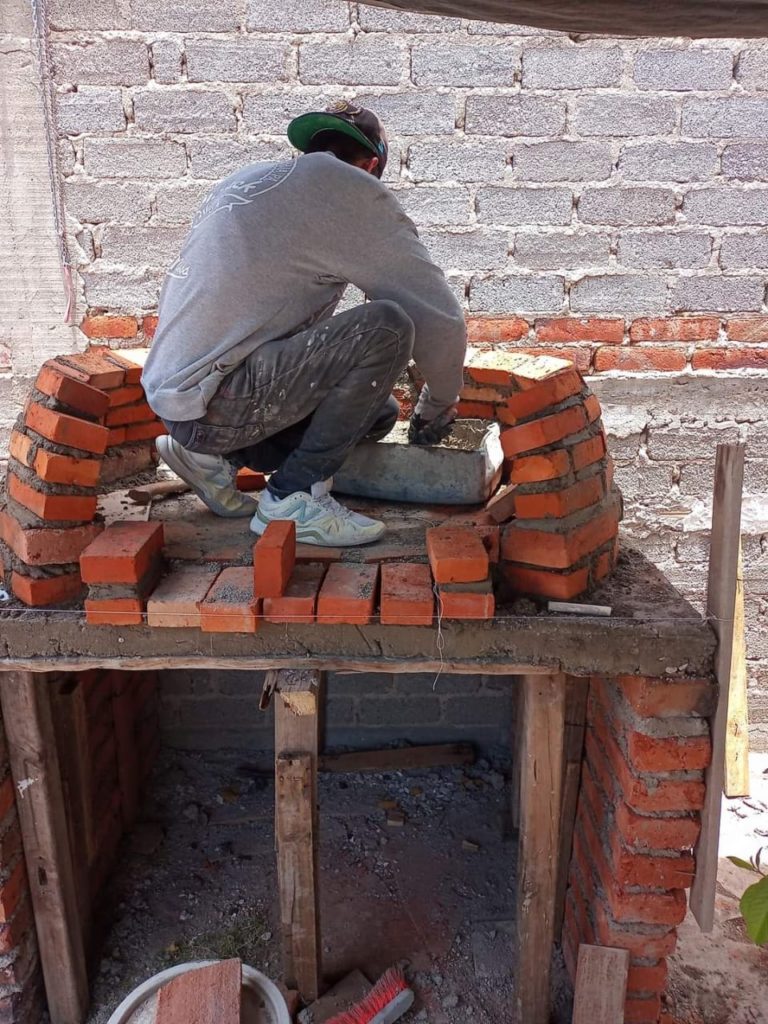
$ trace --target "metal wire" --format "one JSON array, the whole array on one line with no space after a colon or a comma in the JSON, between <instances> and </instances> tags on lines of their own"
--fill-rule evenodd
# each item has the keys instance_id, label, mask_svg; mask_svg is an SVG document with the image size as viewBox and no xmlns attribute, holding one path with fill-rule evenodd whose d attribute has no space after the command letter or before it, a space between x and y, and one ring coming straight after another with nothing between
<instances>
[{"instance_id":1,"label":"metal wire","mask_svg":"<svg viewBox=\"0 0 768 1024\"><path fill-rule=\"evenodd\" d=\"M73 323L74 303L74 290L71 261L69 255L67 242L65 212L61 184L60 166L56 132L55 103L53 66L48 28L47 0L31 0L32 11L38 55L40 83L52 208L60 265L67 303L63 321L69 324Z\"/></svg>"}]
</instances>

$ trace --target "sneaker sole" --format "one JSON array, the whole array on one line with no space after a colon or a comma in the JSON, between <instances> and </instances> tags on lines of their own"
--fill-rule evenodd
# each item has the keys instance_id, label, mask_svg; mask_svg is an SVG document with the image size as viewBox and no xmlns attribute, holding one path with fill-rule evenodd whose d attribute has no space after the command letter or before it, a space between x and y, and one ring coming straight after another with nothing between
<instances>
[{"instance_id":1,"label":"sneaker sole","mask_svg":"<svg viewBox=\"0 0 768 1024\"><path fill-rule=\"evenodd\" d=\"M311 528L301 528L297 523L296 528L296 543L303 543L326 547L341 548L363 546L374 543L384 535L386 528L382 529L380 533L374 537L342 542L331 542L324 538L322 534ZM257 510L253 517L250 528L253 533L260 536L271 522L276 520L266 520L262 518Z\"/></svg>"},{"instance_id":2,"label":"sneaker sole","mask_svg":"<svg viewBox=\"0 0 768 1024\"><path fill-rule=\"evenodd\" d=\"M219 504L188 478L185 467L173 454L168 437L163 435L156 439L156 447L161 459L183 480L208 508L212 512L220 517L227 518L242 518L254 516L253 507L244 507L239 511L232 511ZM256 502L251 502L251 506L256 505Z\"/></svg>"}]
</instances>

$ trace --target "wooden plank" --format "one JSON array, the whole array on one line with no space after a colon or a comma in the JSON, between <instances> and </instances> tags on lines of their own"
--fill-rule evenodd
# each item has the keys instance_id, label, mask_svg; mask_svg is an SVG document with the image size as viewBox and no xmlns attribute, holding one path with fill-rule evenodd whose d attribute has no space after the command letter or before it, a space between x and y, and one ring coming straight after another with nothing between
<instances>
[{"instance_id":1,"label":"wooden plank","mask_svg":"<svg viewBox=\"0 0 768 1024\"><path fill-rule=\"evenodd\" d=\"M629 950L587 945L580 945L575 983L573 1024L623 1024L630 957Z\"/></svg>"},{"instance_id":2,"label":"wooden plank","mask_svg":"<svg viewBox=\"0 0 768 1024\"><path fill-rule=\"evenodd\" d=\"M520 826L520 801L522 742L522 687L518 685L512 690L512 711L513 715L511 745L512 761L509 790L509 806L511 825L513 829L518 830ZM516 677L516 682L520 684L520 677Z\"/></svg>"},{"instance_id":3,"label":"wooden plank","mask_svg":"<svg viewBox=\"0 0 768 1024\"><path fill-rule=\"evenodd\" d=\"M242 965L240 959L230 959L192 970L173 978L159 990L154 1024L240 1024L242 1008Z\"/></svg>"},{"instance_id":4,"label":"wooden plank","mask_svg":"<svg viewBox=\"0 0 768 1024\"><path fill-rule=\"evenodd\" d=\"M728 717L726 739L726 758L724 792L728 798L750 796L749 763L749 734L744 604L744 585L742 548L740 543L739 550L733 633L733 648L729 686Z\"/></svg>"},{"instance_id":5,"label":"wooden plank","mask_svg":"<svg viewBox=\"0 0 768 1024\"><path fill-rule=\"evenodd\" d=\"M718 706L710 724L712 748L712 760L705 774L706 792L702 814L702 828L695 851L696 871L690 895L690 907L701 929L707 933L713 928L722 797L725 769L725 750L728 713L728 700L733 647L733 626L735 610L744 462L744 444L718 445L715 472L707 599L707 615L718 641L715 657L715 673L719 688Z\"/></svg>"},{"instance_id":6,"label":"wooden plank","mask_svg":"<svg viewBox=\"0 0 768 1024\"><path fill-rule=\"evenodd\" d=\"M561 935L564 914L567 886L579 792L589 686L589 680L568 675L566 682L566 692L563 785L560 820L560 845L558 857L558 874L554 932L556 939Z\"/></svg>"},{"instance_id":7,"label":"wooden plank","mask_svg":"<svg viewBox=\"0 0 768 1024\"><path fill-rule=\"evenodd\" d=\"M8 673L0 681L0 696L14 782L19 796L18 807L48 1006L52 1024L80 1024L85 1019L89 1000L83 939L78 923L78 905L51 705L52 686L49 678L23 673Z\"/></svg>"},{"instance_id":8,"label":"wooden plank","mask_svg":"<svg viewBox=\"0 0 768 1024\"><path fill-rule=\"evenodd\" d=\"M316 671L297 673L286 669L277 673L277 678L269 681L275 690L275 721L276 839L284 973L287 987L298 990L306 1003L312 1003L320 994L321 970L318 871L318 843L319 825L317 783L320 736L320 704L324 697L324 676Z\"/></svg>"},{"instance_id":9,"label":"wooden plank","mask_svg":"<svg viewBox=\"0 0 768 1024\"><path fill-rule=\"evenodd\" d=\"M522 679L522 740L520 764L520 851L518 871L518 970L516 980L516 996L518 1019L528 1024L548 1024L550 1016L550 975L554 932L563 773L566 679L563 674L546 677L526 676Z\"/></svg>"},{"instance_id":10,"label":"wooden plank","mask_svg":"<svg viewBox=\"0 0 768 1024\"><path fill-rule=\"evenodd\" d=\"M404 770L455 765L463 766L472 765L475 760L474 747L469 743L446 743L391 749L365 750L339 754L321 755L319 762L320 772L355 772Z\"/></svg>"}]
</instances>

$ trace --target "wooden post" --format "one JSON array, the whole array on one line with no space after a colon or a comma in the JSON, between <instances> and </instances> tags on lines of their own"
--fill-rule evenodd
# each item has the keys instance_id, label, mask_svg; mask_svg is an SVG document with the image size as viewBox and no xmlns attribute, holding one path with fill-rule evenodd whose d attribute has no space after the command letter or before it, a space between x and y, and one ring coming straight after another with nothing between
<instances>
[{"instance_id":1,"label":"wooden post","mask_svg":"<svg viewBox=\"0 0 768 1024\"><path fill-rule=\"evenodd\" d=\"M711 932L714 921L715 892L718 864L720 823L725 767L725 752L733 642L733 629L737 578L744 462L744 444L717 445L707 599L707 615L718 641L715 657L715 673L719 689L717 710L710 723L712 750L711 764L705 773L706 791L702 814L702 826L695 852L696 870L691 890L690 907L702 931Z\"/></svg>"},{"instance_id":2,"label":"wooden post","mask_svg":"<svg viewBox=\"0 0 768 1024\"><path fill-rule=\"evenodd\" d=\"M0 696L20 819L48 1006L52 1024L83 1024L88 1008L88 988L83 940L79 922L78 907L51 704L51 675L14 672L0 675Z\"/></svg>"},{"instance_id":3,"label":"wooden post","mask_svg":"<svg viewBox=\"0 0 768 1024\"><path fill-rule=\"evenodd\" d=\"M320 994L321 972L318 872L318 806L317 791L320 721L320 705L323 698L323 677L321 672L280 670L270 682L275 691L276 837L281 923L285 981L288 987L297 989L305 1003L313 1003Z\"/></svg>"},{"instance_id":4,"label":"wooden post","mask_svg":"<svg viewBox=\"0 0 768 1024\"><path fill-rule=\"evenodd\" d=\"M566 680L566 694L563 781L560 822L560 844L558 858L558 872L554 932L555 939L559 939L563 924L567 886L580 784L581 766L583 755L586 715L589 690L589 679L568 676Z\"/></svg>"},{"instance_id":5,"label":"wooden post","mask_svg":"<svg viewBox=\"0 0 768 1024\"><path fill-rule=\"evenodd\" d=\"M523 676L522 681L520 784L520 852L518 870L518 967L516 985L518 1019L526 1024L548 1024L550 1016L550 976L555 917L563 771L566 677L561 674L547 676Z\"/></svg>"},{"instance_id":6,"label":"wooden post","mask_svg":"<svg viewBox=\"0 0 768 1024\"><path fill-rule=\"evenodd\" d=\"M750 796L747 678L745 632L744 587L742 547L740 543L739 550L733 631L733 648L729 686L729 697L726 742L726 758L724 792L728 798Z\"/></svg>"}]
</instances>

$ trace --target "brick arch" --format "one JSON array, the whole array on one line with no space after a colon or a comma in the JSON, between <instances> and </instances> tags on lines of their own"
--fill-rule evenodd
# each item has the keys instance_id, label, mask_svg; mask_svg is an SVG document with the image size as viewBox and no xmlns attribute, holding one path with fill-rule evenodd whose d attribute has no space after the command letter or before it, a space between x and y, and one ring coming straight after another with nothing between
<instances>
[{"instance_id":1,"label":"brick arch","mask_svg":"<svg viewBox=\"0 0 768 1024\"><path fill-rule=\"evenodd\" d=\"M4 498L0 504L0 540L10 586L17 599L30 606L60 604L80 597L83 589L79 565L80 554L104 528L96 518L99 488L154 465L154 438L166 430L147 404L140 383L142 367L107 349L92 349L85 353L58 356L42 365L24 409L11 434Z\"/></svg>"}]
</instances>

